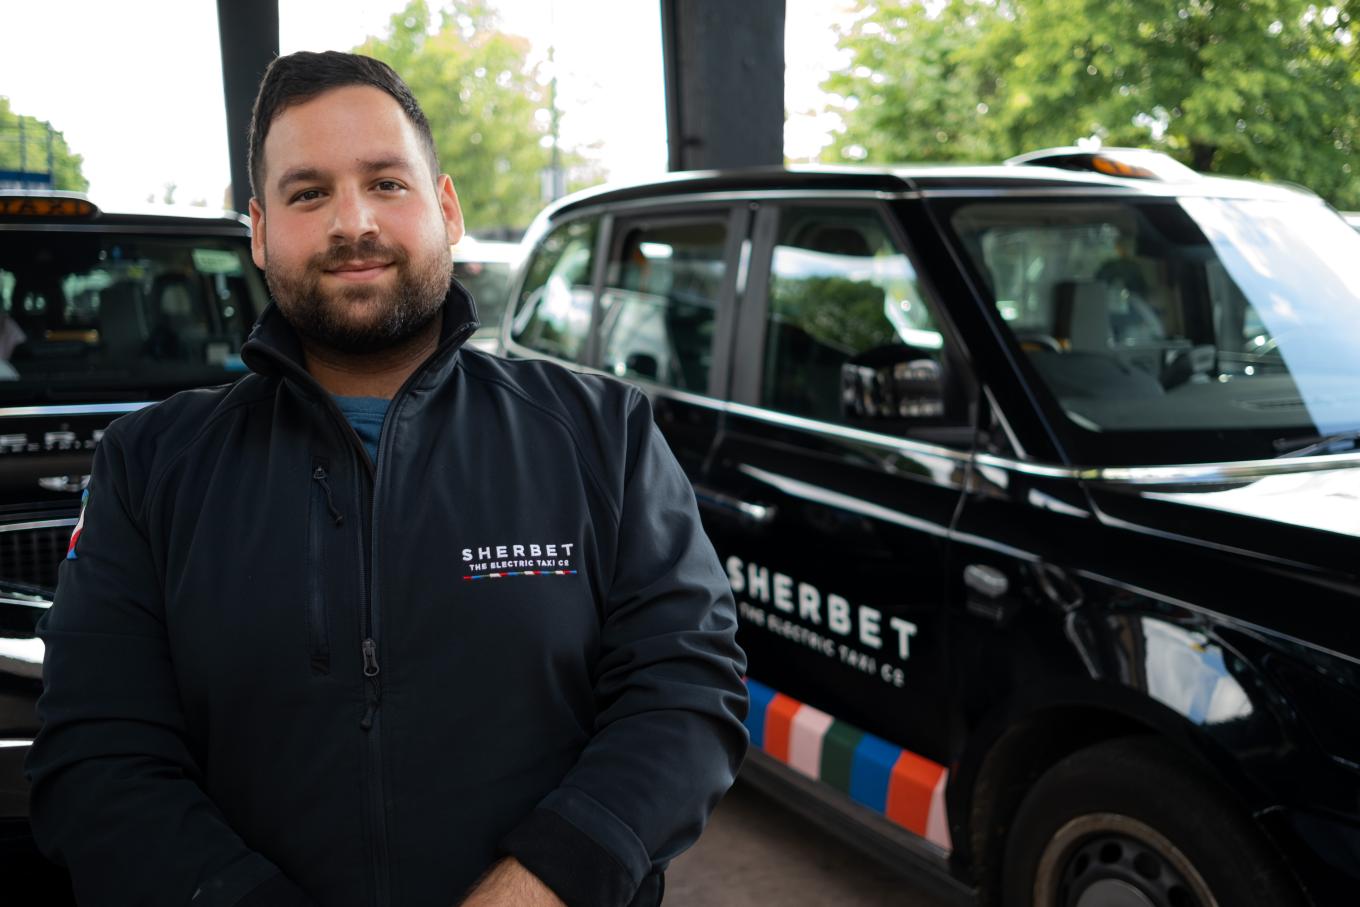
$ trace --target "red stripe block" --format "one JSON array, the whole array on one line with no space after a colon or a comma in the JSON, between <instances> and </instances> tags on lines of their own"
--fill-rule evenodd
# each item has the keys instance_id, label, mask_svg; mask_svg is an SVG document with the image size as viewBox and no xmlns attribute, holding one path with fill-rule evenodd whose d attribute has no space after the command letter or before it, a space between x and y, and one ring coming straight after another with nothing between
<instances>
[{"instance_id":1,"label":"red stripe block","mask_svg":"<svg viewBox=\"0 0 1360 907\"><path fill-rule=\"evenodd\" d=\"M885 814L891 820L920 836L925 836L933 792L945 768L931 761L904 749L894 765L890 777Z\"/></svg>"},{"instance_id":2,"label":"red stripe block","mask_svg":"<svg viewBox=\"0 0 1360 907\"><path fill-rule=\"evenodd\" d=\"M776 693L767 709L764 736L764 749L768 754L786 763L789 757L789 744L793 718L801 707L801 703L781 693Z\"/></svg>"}]
</instances>

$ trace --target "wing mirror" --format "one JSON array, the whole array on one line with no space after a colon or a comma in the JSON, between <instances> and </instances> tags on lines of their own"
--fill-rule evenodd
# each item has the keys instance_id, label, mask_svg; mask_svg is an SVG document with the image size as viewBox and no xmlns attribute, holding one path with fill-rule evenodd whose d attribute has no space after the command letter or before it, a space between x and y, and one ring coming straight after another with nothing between
<instances>
[{"instance_id":1,"label":"wing mirror","mask_svg":"<svg viewBox=\"0 0 1360 907\"><path fill-rule=\"evenodd\" d=\"M841 368L841 409L844 418L864 420L941 418L945 415L945 367L926 351L907 345L893 344L874 348L849 359Z\"/></svg>"}]
</instances>

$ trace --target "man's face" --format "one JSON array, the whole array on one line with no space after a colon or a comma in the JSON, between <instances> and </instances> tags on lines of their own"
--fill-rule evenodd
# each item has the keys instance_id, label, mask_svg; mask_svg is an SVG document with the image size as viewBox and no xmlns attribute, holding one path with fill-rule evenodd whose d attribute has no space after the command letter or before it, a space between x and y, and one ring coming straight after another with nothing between
<instances>
[{"instance_id":1,"label":"man's face","mask_svg":"<svg viewBox=\"0 0 1360 907\"><path fill-rule=\"evenodd\" d=\"M284 316L305 339L330 351L346 354L376 353L417 335L436 315L448 289L452 267L448 246L462 237L462 217L452 183L446 174L434 179L420 137L395 100L381 90L367 86L345 86L286 109L274 119L263 146L263 207L252 198L253 256Z\"/></svg>"}]
</instances>

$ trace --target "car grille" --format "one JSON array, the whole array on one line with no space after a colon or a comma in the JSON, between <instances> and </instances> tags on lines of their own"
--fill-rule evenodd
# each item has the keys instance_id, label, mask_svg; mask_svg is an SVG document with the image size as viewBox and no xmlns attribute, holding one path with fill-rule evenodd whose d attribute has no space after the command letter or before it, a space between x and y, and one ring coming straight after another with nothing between
<instances>
[{"instance_id":1,"label":"car grille","mask_svg":"<svg viewBox=\"0 0 1360 907\"><path fill-rule=\"evenodd\" d=\"M56 587L58 568L67 551L73 525L57 525L0 532L0 579L52 589Z\"/></svg>"}]
</instances>

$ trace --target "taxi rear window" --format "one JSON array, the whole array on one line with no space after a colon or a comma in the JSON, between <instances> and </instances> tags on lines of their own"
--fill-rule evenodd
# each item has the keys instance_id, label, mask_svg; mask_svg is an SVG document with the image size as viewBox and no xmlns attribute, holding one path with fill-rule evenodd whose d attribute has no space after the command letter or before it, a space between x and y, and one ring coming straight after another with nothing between
<instances>
[{"instance_id":1,"label":"taxi rear window","mask_svg":"<svg viewBox=\"0 0 1360 907\"><path fill-rule=\"evenodd\" d=\"M147 236L107 233L33 230L0 233L0 399L52 399L150 393L158 388L227 382L243 369L238 352L266 298L263 281L252 263L245 238L181 235Z\"/></svg>"}]
</instances>

